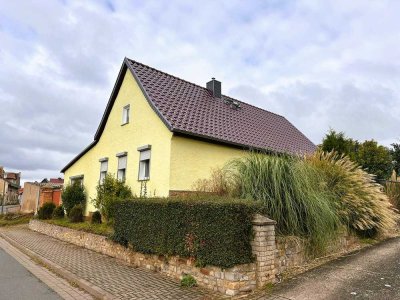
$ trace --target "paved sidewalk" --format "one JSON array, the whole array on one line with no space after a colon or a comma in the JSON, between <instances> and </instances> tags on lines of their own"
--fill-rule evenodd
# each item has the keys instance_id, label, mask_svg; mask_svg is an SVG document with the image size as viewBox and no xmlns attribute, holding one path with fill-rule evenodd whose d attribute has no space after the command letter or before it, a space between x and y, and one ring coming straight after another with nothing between
<instances>
[{"instance_id":1,"label":"paved sidewalk","mask_svg":"<svg viewBox=\"0 0 400 300\"><path fill-rule=\"evenodd\" d=\"M106 291L119 299L214 299L207 292L199 288L189 289L181 288L178 283L161 275L145 269L131 267L116 259L58 240L36 232L31 231L26 227L10 227L5 229L1 229L1 233L21 246L26 248L35 253L42 256L66 270L94 285Z\"/></svg>"},{"instance_id":2,"label":"paved sidewalk","mask_svg":"<svg viewBox=\"0 0 400 300\"><path fill-rule=\"evenodd\" d=\"M1 267L0 282L0 299L17 299L21 300L36 299L43 299L89 300L94 298L82 290L76 287L71 286L67 281L59 277L44 267L39 265L30 258L4 240L0 238L0 263Z\"/></svg>"}]
</instances>

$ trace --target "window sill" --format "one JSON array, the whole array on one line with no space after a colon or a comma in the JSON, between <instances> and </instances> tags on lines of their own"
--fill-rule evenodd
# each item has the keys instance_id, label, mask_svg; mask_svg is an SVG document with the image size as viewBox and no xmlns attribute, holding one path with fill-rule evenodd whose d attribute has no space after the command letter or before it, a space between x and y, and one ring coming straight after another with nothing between
<instances>
[{"instance_id":1,"label":"window sill","mask_svg":"<svg viewBox=\"0 0 400 300\"><path fill-rule=\"evenodd\" d=\"M148 181L151 179L149 178L144 178L142 179L138 179L139 182L144 181Z\"/></svg>"},{"instance_id":2,"label":"window sill","mask_svg":"<svg viewBox=\"0 0 400 300\"><path fill-rule=\"evenodd\" d=\"M127 123L122 123L121 126L123 126L129 124L129 122L125 122Z\"/></svg>"}]
</instances>

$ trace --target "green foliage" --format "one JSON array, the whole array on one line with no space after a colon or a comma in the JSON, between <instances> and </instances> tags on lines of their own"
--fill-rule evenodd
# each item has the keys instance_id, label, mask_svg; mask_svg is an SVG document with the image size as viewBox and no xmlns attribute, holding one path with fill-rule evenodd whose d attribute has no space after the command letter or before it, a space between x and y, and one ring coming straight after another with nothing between
<instances>
[{"instance_id":1,"label":"green foliage","mask_svg":"<svg viewBox=\"0 0 400 300\"><path fill-rule=\"evenodd\" d=\"M71 185L66 186L62 194L62 202L68 216L70 212L70 211L73 207L77 205L82 205L80 206L85 207L86 201L86 195L84 187L80 182L76 182Z\"/></svg>"},{"instance_id":2,"label":"green foliage","mask_svg":"<svg viewBox=\"0 0 400 300\"><path fill-rule=\"evenodd\" d=\"M60 206L56 207L53 212L52 217L52 218L57 219L64 218L65 215L64 208L61 204Z\"/></svg>"},{"instance_id":3,"label":"green foliage","mask_svg":"<svg viewBox=\"0 0 400 300\"><path fill-rule=\"evenodd\" d=\"M193 287L197 286L197 282L195 278L191 275L184 275L182 278L180 283L182 287Z\"/></svg>"},{"instance_id":4,"label":"green foliage","mask_svg":"<svg viewBox=\"0 0 400 300\"><path fill-rule=\"evenodd\" d=\"M98 184L96 188L97 192L97 196L96 199L92 199L92 202L95 208L97 208L106 219L109 220L113 219L113 207L115 203L130 199L133 197L131 189L124 182L117 179L113 176L111 174L107 174L103 182Z\"/></svg>"},{"instance_id":5,"label":"green foliage","mask_svg":"<svg viewBox=\"0 0 400 300\"><path fill-rule=\"evenodd\" d=\"M355 160L355 155L357 151L359 143L350 138L346 137L344 132L337 132L331 128L323 139L321 146L321 151L327 152L336 151L339 155L343 154L349 156L353 160Z\"/></svg>"},{"instance_id":6,"label":"green foliage","mask_svg":"<svg viewBox=\"0 0 400 300\"><path fill-rule=\"evenodd\" d=\"M392 158L389 149L381 145L379 145L376 141L372 140L370 141L366 141L360 144L358 151L356 155L356 162L360 165L367 171L372 174L376 175L377 179L387 179L390 177L393 167L392 162Z\"/></svg>"},{"instance_id":7,"label":"green foliage","mask_svg":"<svg viewBox=\"0 0 400 300\"><path fill-rule=\"evenodd\" d=\"M83 212L84 212L83 206L80 204L76 205L75 205L70 211L68 215L70 222L74 223L83 222L84 220Z\"/></svg>"},{"instance_id":8,"label":"green foliage","mask_svg":"<svg viewBox=\"0 0 400 300\"><path fill-rule=\"evenodd\" d=\"M395 143L391 144L392 148L390 149L390 153L392 157L394 165L394 169L399 176L400 174L400 143Z\"/></svg>"},{"instance_id":9,"label":"green foliage","mask_svg":"<svg viewBox=\"0 0 400 300\"><path fill-rule=\"evenodd\" d=\"M33 217L32 214L24 214L12 213L8 213L4 215L0 215L0 227L16 225L29 223L30 219Z\"/></svg>"},{"instance_id":10,"label":"green foliage","mask_svg":"<svg viewBox=\"0 0 400 300\"><path fill-rule=\"evenodd\" d=\"M52 224L69 228L76 230L92 233L102 235L108 237L112 236L113 231L112 227L108 224L107 223L97 224L92 224L91 222L83 221L85 222L76 223L72 223L66 218L62 219L57 219L45 220L45 222ZM1 223L0 221L0 225L1 227Z\"/></svg>"},{"instance_id":11,"label":"green foliage","mask_svg":"<svg viewBox=\"0 0 400 300\"><path fill-rule=\"evenodd\" d=\"M91 223L94 224L100 224L102 223L101 214L99 211L95 211L92 215L91 219Z\"/></svg>"},{"instance_id":12,"label":"green foliage","mask_svg":"<svg viewBox=\"0 0 400 300\"><path fill-rule=\"evenodd\" d=\"M114 222L114 240L124 245L131 245L137 252L167 255L178 255L184 257L190 257L196 260L197 265L213 265L227 268L239 264L250 263L253 259L250 242L252 238L252 218L254 213L260 209L258 205L243 201L233 200L209 197L198 196L191 198L136 199L117 203L115 207L116 211Z\"/></svg>"},{"instance_id":13,"label":"green foliage","mask_svg":"<svg viewBox=\"0 0 400 300\"><path fill-rule=\"evenodd\" d=\"M54 203L50 202L43 204L38 211L38 218L41 219L51 219L53 212L54 211L56 207Z\"/></svg>"},{"instance_id":14,"label":"green foliage","mask_svg":"<svg viewBox=\"0 0 400 300\"><path fill-rule=\"evenodd\" d=\"M262 154L258 153L251 153L243 158L232 161L228 166L234 181L235 191L238 197L254 201L261 200L269 218L277 221L277 233L285 235L295 235L309 238L309 251L317 253L322 252L335 235L340 222L336 214L328 192L321 183L322 179L321 174L300 158Z\"/></svg>"},{"instance_id":15,"label":"green foliage","mask_svg":"<svg viewBox=\"0 0 400 300\"><path fill-rule=\"evenodd\" d=\"M334 151L340 155L345 155L358 164L370 173L376 175L377 179L387 179L391 174L392 169L393 169L391 153L395 155L399 160L399 166L400 164L400 149L398 144L392 144L393 148L391 151L387 148L377 143L375 140L367 140L361 143L345 136L343 132L337 132L331 129L326 135L321 144L321 151L330 152Z\"/></svg>"}]
</instances>

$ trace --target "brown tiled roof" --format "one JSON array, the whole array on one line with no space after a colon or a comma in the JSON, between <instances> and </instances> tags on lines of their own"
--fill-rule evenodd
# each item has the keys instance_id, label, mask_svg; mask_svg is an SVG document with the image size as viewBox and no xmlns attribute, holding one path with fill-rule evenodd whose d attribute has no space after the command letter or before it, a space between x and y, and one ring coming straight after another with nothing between
<instances>
[{"instance_id":1,"label":"brown tiled roof","mask_svg":"<svg viewBox=\"0 0 400 300\"><path fill-rule=\"evenodd\" d=\"M149 99L169 126L171 131L192 135L236 145L259 149L264 149L274 152L283 152L293 154L300 154L309 153L315 151L315 145L284 117L223 95L221 99L213 97L212 92L204 87L199 86L132 60L127 59L127 62L145 91ZM240 108L232 105L232 101L240 102Z\"/></svg>"},{"instance_id":2,"label":"brown tiled roof","mask_svg":"<svg viewBox=\"0 0 400 300\"><path fill-rule=\"evenodd\" d=\"M132 60L125 58L105 111L92 143L60 171L64 172L97 143L102 133L124 77L126 70L130 70L141 88L148 102L168 128L175 134L190 136L244 148L263 149L267 151L294 154L301 154L313 152L317 147L284 117L251 105L223 95L222 98L215 98L208 89L181 79ZM240 108L231 105L232 101L240 102Z\"/></svg>"},{"instance_id":3,"label":"brown tiled roof","mask_svg":"<svg viewBox=\"0 0 400 300\"><path fill-rule=\"evenodd\" d=\"M49 180L50 183L58 184L62 184L64 183L64 179L60 178L50 178L50 182Z\"/></svg>"}]
</instances>

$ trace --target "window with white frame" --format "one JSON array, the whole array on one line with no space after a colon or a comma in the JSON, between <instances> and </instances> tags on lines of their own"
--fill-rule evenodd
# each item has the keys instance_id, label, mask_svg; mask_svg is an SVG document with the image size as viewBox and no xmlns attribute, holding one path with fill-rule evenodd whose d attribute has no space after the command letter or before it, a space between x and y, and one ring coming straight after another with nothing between
<instances>
[{"instance_id":1,"label":"window with white frame","mask_svg":"<svg viewBox=\"0 0 400 300\"><path fill-rule=\"evenodd\" d=\"M121 181L125 181L126 177L127 160L127 156L126 152L123 154L117 155L118 157L118 164L117 179Z\"/></svg>"},{"instance_id":2,"label":"window with white frame","mask_svg":"<svg viewBox=\"0 0 400 300\"><path fill-rule=\"evenodd\" d=\"M140 150L139 169L139 173L138 180L142 180L141 181L150 179L150 161L151 151L150 149Z\"/></svg>"},{"instance_id":3,"label":"window with white frame","mask_svg":"<svg viewBox=\"0 0 400 300\"><path fill-rule=\"evenodd\" d=\"M100 159L100 183L103 183L107 174L108 168L108 159L106 158L102 159Z\"/></svg>"},{"instance_id":4,"label":"window with white frame","mask_svg":"<svg viewBox=\"0 0 400 300\"><path fill-rule=\"evenodd\" d=\"M129 123L130 107L130 105L127 105L123 107L122 121L122 125Z\"/></svg>"}]
</instances>

